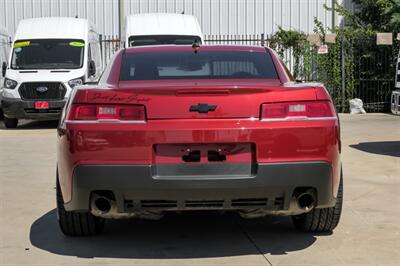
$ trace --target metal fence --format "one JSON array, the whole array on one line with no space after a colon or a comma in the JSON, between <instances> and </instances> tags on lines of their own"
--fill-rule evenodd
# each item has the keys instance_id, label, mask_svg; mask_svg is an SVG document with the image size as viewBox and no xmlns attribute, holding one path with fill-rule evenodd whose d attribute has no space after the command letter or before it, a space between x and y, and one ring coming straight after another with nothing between
<instances>
[{"instance_id":1,"label":"metal fence","mask_svg":"<svg viewBox=\"0 0 400 266\"><path fill-rule=\"evenodd\" d=\"M253 34L251 35L206 35L205 38L205 43L210 45L221 44L243 45L259 45L263 46L267 44L268 39L269 36L265 34Z\"/></svg>"},{"instance_id":2,"label":"metal fence","mask_svg":"<svg viewBox=\"0 0 400 266\"><path fill-rule=\"evenodd\" d=\"M390 95L395 83L395 70L399 45L395 40L394 45L385 45L387 46L376 45L376 41L375 37L356 39L352 44L351 52L343 50L340 56L351 56L353 67L352 73L341 73L342 78L341 87L335 88L329 88L338 110L343 111L348 110L348 100L351 98L360 98L364 103L365 109L369 112L388 112L390 109ZM264 34L254 34L250 35L205 35L205 44L215 45L216 44L269 46L271 36ZM102 52L104 65L107 64L114 53L123 46L118 36L101 36ZM298 78L304 81L320 81L315 59L317 55L316 49L312 50L311 72ZM284 52L283 60L291 71L294 71L293 52L289 49ZM354 77L354 90L349 94L346 90L347 83L346 76L351 75ZM340 66L341 72L345 69L344 65ZM340 49L345 49L343 44ZM341 60L341 64L344 64L344 60Z\"/></svg>"},{"instance_id":3,"label":"metal fence","mask_svg":"<svg viewBox=\"0 0 400 266\"><path fill-rule=\"evenodd\" d=\"M110 60L116 51L118 51L123 45L120 39L117 35L100 35L99 37L100 41L101 49L103 64L104 67L108 64Z\"/></svg>"},{"instance_id":4,"label":"metal fence","mask_svg":"<svg viewBox=\"0 0 400 266\"><path fill-rule=\"evenodd\" d=\"M364 108L369 112L388 112L390 109L390 101L391 93L395 87L395 74L398 51L399 46L396 40L393 41L393 45L377 45L375 37L356 39L353 45L353 54L355 86L354 97L362 99L364 103Z\"/></svg>"}]
</instances>

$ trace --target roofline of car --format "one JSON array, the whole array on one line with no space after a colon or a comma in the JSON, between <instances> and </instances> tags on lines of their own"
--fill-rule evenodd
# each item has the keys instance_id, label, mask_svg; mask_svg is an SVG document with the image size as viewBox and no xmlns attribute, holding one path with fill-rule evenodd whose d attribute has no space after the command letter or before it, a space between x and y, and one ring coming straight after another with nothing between
<instances>
[{"instance_id":1,"label":"roofline of car","mask_svg":"<svg viewBox=\"0 0 400 266\"><path fill-rule=\"evenodd\" d=\"M173 50L176 51L184 51L192 49L192 45L148 45L144 46L140 46L128 47L122 49L129 53L130 52L156 52ZM237 51L257 51L261 52L265 49L271 49L268 47L257 46L243 45L201 45L199 49L210 51L228 50Z\"/></svg>"},{"instance_id":2,"label":"roofline of car","mask_svg":"<svg viewBox=\"0 0 400 266\"><path fill-rule=\"evenodd\" d=\"M147 46L123 48L118 52L116 53L114 61L109 63L116 64L116 65L112 67L114 74L110 74L109 78L107 80L107 84L114 86L118 86L119 82L120 82L119 77L120 69L123 55L129 51L142 52L169 51L185 51L190 50L187 48L193 49L191 45L165 45L161 46ZM250 51L255 49L259 52L265 52L269 53L272 59L282 85L289 82L294 82L293 78L289 76L282 62L279 57L271 48L264 46L251 46L229 45L204 45L199 49L205 49L209 51L221 51L234 48L233 51ZM218 48L214 49L211 48Z\"/></svg>"}]
</instances>

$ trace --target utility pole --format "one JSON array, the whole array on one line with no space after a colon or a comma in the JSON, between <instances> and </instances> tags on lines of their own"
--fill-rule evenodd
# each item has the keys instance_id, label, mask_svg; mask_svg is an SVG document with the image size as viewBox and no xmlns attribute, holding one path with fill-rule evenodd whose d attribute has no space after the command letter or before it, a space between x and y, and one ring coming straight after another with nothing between
<instances>
[{"instance_id":1,"label":"utility pole","mask_svg":"<svg viewBox=\"0 0 400 266\"><path fill-rule=\"evenodd\" d=\"M335 4L335 0L332 0L331 2L332 12L331 17L332 15L332 27L331 27L333 30L336 25L336 21L335 6L336 8Z\"/></svg>"},{"instance_id":2,"label":"utility pole","mask_svg":"<svg viewBox=\"0 0 400 266\"><path fill-rule=\"evenodd\" d=\"M121 45L123 42L123 29L125 17L124 7L125 8L124 2L126 1L122 0L119 0L119 7L118 11L119 17L119 37Z\"/></svg>"}]
</instances>

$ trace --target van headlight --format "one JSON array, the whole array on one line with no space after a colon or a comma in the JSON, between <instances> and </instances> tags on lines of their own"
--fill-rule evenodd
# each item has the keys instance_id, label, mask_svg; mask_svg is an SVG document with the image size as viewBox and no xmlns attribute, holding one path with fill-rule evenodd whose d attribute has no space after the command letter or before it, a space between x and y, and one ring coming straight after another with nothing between
<instances>
[{"instance_id":1,"label":"van headlight","mask_svg":"<svg viewBox=\"0 0 400 266\"><path fill-rule=\"evenodd\" d=\"M73 79L69 81L68 80L68 84L72 89L76 86L84 85L83 84L83 77L75 79Z\"/></svg>"},{"instance_id":2,"label":"van headlight","mask_svg":"<svg viewBox=\"0 0 400 266\"><path fill-rule=\"evenodd\" d=\"M18 83L16 81L6 78L4 80L4 88L9 89L13 89L11 90L15 89Z\"/></svg>"}]
</instances>

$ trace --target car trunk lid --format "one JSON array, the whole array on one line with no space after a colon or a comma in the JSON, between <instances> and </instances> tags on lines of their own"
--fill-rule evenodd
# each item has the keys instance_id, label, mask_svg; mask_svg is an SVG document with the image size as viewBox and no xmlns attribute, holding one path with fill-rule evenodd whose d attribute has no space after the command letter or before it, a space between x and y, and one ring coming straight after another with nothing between
<instances>
[{"instance_id":1,"label":"car trunk lid","mask_svg":"<svg viewBox=\"0 0 400 266\"><path fill-rule=\"evenodd\" d=\"M301 101L316 100L316 95L313 86L283 85L278 81L273 80L253 81L242 81L238 80L222 81L199 81L175 81L151 82L147 81L135 82L128 81L119 83L119 88L111 90L97 89L90 89L86 91L83 101L91 103L142 104L146 109L147 119L205 119L228 118L258 118L260 115L260 106L264 103L288 101ZM81 97L77 97L75 101L79 101Z\"/></svg>"}]
</instances>

